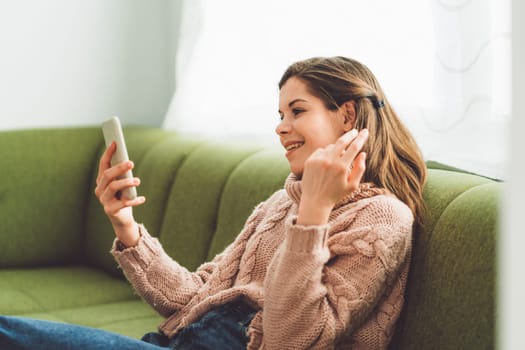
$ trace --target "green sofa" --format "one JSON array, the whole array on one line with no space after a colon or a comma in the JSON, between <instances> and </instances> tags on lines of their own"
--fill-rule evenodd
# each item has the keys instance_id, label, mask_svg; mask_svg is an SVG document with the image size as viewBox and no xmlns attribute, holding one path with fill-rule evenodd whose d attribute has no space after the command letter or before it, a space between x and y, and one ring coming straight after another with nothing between
<instances>
[{"instance_id":1,"label":"green sofa","mask_svg":"<svg viewBox=\"0 0 525 350\"><path fill-rule=\"evenodd\" d=\"M104 148L101 130L97 127L0 131L0 314L25 316L88 325L136 337L155 329L162 318L139 299L122 276L109 252L114 236L108 220L94 195L95 180L99 157ZM429 163L428 183L425 193L428 210L425 227L416 237L405 307L392 343L391 349L489 349L494 347L495 250L498 227L498 197L502 190L502 183ZM158 236L168 253L191 270L223 249L236 236L248 215L257 204L283 185L289 169L282 150L247 142L201 139L155 128L125 128L130 157L136 162L135 174L143 180L138 191L147 197L147 203L135 210L136 219L146 225L152 234Z\"/></svg>"}]
</instances>

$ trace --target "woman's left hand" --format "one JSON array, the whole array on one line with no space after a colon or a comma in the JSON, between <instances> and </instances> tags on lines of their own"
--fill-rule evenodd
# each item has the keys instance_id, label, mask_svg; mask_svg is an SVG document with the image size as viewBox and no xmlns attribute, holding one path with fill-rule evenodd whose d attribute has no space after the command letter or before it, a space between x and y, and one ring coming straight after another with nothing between
<instances>
[{"instance_id":1,"label":"woman's left hand","mask_svg":"<svg viewBox=\"0 0 525 350\"><path fill-rule=\"evenodd\" d=\"M364 129L359 132L354 129L343 135L333 144L317 150L306 160L302 177L302 194L297 217L297 224L306 225L319 225L327 223L329 215L335 204L345 196L358 189L366 168L365 162L366 154L361 150L368 137L368 130Z\"/></svg>"}]
</instances>

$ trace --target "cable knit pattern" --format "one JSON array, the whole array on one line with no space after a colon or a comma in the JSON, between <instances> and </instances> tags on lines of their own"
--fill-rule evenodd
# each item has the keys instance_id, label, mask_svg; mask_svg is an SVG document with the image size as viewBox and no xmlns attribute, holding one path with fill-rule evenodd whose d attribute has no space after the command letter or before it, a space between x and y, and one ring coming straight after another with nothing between
<instances>
[{"instance_id":1,"label":"cable knit pattern","mask_svg":"<svg viewBox=\"0 0 525 350\"><path fill-rule=\"evenodd\" d=\"M395 323L401 310L411 254L413 216L408 207L386 191L366 183L339 202L331 213L328 224L321 226L302 226L294 223L301 195L301 182L291 174L286 181L284 190L278 191L255 209L236 240L210 262L204 264L192 273L167 256L157 239L150 236L141 225L141 237L137 246L119 252L115 241L112 252L127 277L141 297L167 319L158 328L171 337L215 306L240 298L260 309L250 324L248 349L385 349L392 335Z\"/></svg>"}]
</instances>

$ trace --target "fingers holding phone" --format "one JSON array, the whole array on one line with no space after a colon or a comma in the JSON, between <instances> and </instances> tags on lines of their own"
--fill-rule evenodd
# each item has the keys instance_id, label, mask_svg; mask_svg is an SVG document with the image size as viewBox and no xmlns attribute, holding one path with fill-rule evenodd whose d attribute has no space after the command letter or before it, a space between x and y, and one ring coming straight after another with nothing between
<instances>
[{"instance_id":1,"label":"fingers holding phone","mask_svg":"<svg viewBox=\"0 0 525 350\"><path fill-rule=\"evenodd\" d=\"M133 199L130 199L123 195L131 187L136 187L140 185L140 179L136 177L128 177L124 175L133 169L134 164L130 161L119 163L113 167L108 162L115 150L115 145L113 142L105 151L100 160L95 193L109 218L114 225L123 226L134 222L131 210L131 207L137 206L142 204L146 201L144 196L138 196Z\"/></svg>"},{"instance_id":2,"label":"fingers holding phone","mask_svg":"<svg viewBox=\"0 0 525 350\"><path fill-rule=\"evenodd\" d=\"M103 156L101 160L101 167L107 169L108 163L114 166L123 163L129 162L128 154L120 121L118 117L113 117L102 124L102 129L106 145L108 149ZM127 187L122 190L122 197L132 200L137 197L136 187L132 186L131 187ZM131 168L130 168L124 173L119 175L119 178L133 178Z\"/></svg>"},{"instance_id":3,"label":"fingers holding phone","mask_svg":"<svg viewBox=\"0 0 525 350\"><path fill-rule=\"evenodd\" d=\"M127 246L132 246L136 244L139 238L138 226L133 217L132 207L140 205L145 202L145 196L137 196L136 187L140 185L140 179L132 176L132 170L134 166L133 162L129 160L119 119L114 117L103 123L102 127L105 141L107 147L100 159L96 182L95 193L111 222L119 240Z\"/></svg>"}]
</instances>

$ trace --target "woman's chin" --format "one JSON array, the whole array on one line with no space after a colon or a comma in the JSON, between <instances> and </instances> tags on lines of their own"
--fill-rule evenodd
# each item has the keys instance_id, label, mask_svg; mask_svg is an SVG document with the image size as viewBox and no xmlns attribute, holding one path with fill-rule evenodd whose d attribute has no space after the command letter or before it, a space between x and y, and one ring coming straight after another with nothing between
<instances>
[{"instance_id":1,"label":"woman's chin","mask_svg":"<svg viewBox=\"0 0 525 350\"><path fill-rule=\"evenodd\" d=\"M292 164L290 164L290 170L292 174L294 174L299 180L302 176L303 170L303 167L299 167L295 166Z\"/></svg>"}]
</instances>

